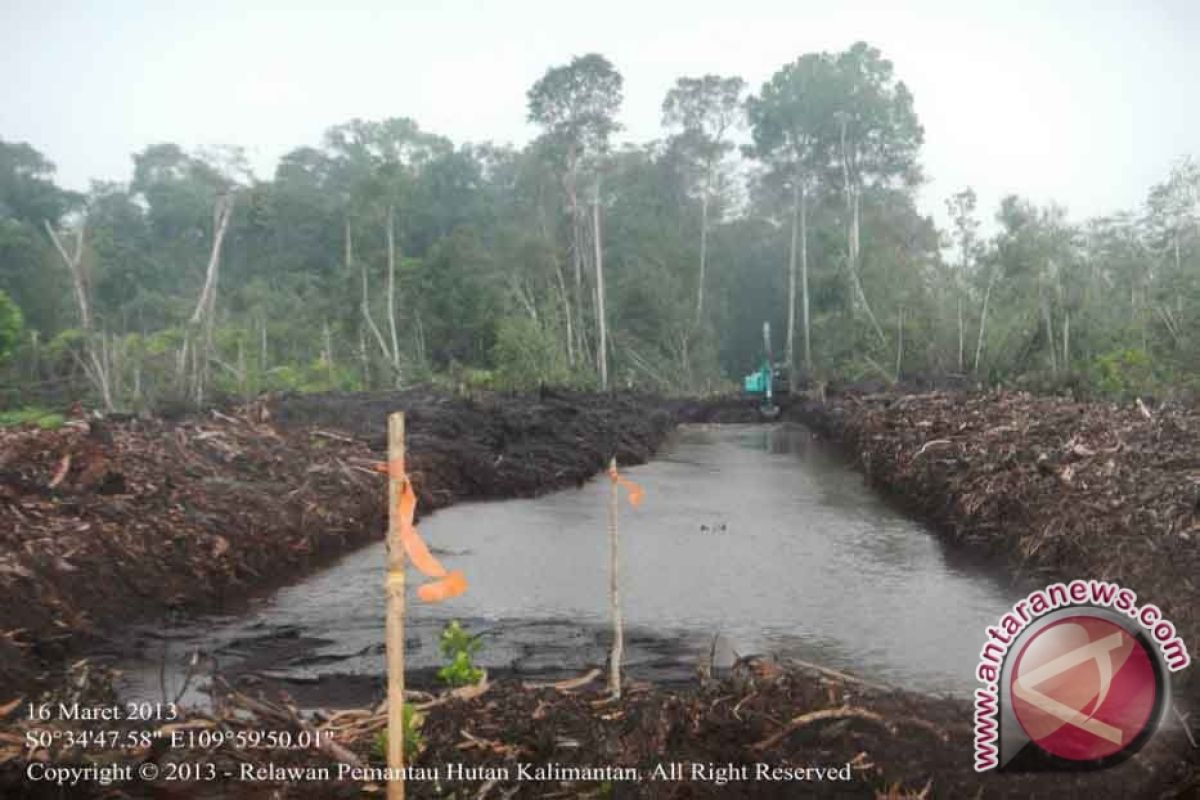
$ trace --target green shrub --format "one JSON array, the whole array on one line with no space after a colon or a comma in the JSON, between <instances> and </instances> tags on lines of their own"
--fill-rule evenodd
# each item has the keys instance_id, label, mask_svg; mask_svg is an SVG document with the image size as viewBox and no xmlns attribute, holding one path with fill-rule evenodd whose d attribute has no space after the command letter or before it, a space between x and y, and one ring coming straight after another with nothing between
<instances>
[{"instance_id":1,"label":"green shrub","mask_svg":"<svg viewBox=\"0 0 1200 800\"><path fill-rule=\"evenodd\" d=\"M184 334L182 330L177 328L166 328L155 332L146 338L144 346L147 354L153 356L157 356L177 351L184 339Z\"/></svg>"},{"instance_id":2,"label":"green shrub","mask_svg":"<svg viewBox=\"0 0 1200 800\"><path fill-rule=\"evenodd\" d=\"M22 314L15 302L11 300L7 294L0 289L0 363L5 362L15 350L20 341L24 323Z\"/></svg>"},{"instance_id":3,"label":"green shrub","mask_svg":"<svg viewBox=\"0 0 1200 800\"><path fill-rule=\"evenodd\" d=\"M438 671L438 678L453 687L477 684L484 676L483 670L475 666L473 658L482 646L477 637L472 635L462 627L458 620L453 620L446 626L441 635L439 647L442 654L449 662Z\"/></svg>"},{"instance_id":4,"label":"green shrub","mask_svg":"<svg viewBox=\"0 0 1200 800\"><path fill-rule=\"evenodd\" d=\"M1095 384L1098 391L1105 395L1125 399L1140 392L1151 392L1156 385L1153 361L1145 351L1135 348L1124 348L1109 352L1096 358L1093 368Z\"/></svg>"},{"instance_id":5,"label":"green shrub","mask_svg":"<svg viewBox=\"0 0 1200 800\"><path fill-rule=\"evenodd\" d=\"M496 343L492 350L492 359L495 365L493 382L497 388L510 389L527 389L543 384L564 384L571 378L563 354L555 335L544 330L533 320L526 317L508 317L501 320L497 328Z\"/></svg>"},{"instance_id":6,"label":"green shrub","mask_svg":"<svg viewBox=\"0 0 1200 800\"><path fill-rule=\"evenodd\" d=\"M494 388L496 381L494 372L490 370L467 368L463 373L464 383L467 389L488 390Z\"/></svg>"},{"instance_id":7,"label":"green shrub","mask_svg":"<svg viewBox=\"0 0 1200 800\"><path fill-rule=\"evenodd\" d=\"M10 427L22 425L32 425L47 430L57 429L65 423L65 419L62 414L35 407L29 407L15 410L0 412L0 427Z\"/></svg>"},{"instance_id":8,"label":"green shrub","mask_svg":"<svg viewBox=\"0 0 1200 800\"><path fill-rule=\"evenodd\" d=\"M61 364L71 364L71 352L79 353L84 343L84 335L81 329L69 328L61 331L48 342L45 349L45 355L47 360Z\"/></svg>"}]
</instances>

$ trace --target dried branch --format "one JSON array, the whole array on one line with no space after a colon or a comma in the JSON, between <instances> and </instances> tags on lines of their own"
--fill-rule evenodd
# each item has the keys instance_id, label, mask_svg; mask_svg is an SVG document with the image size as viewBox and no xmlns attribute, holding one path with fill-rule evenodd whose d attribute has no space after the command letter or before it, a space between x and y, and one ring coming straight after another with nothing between
<instances>
[{"instance_id":1,"label":"dried branch","mask_svg":"<svg viewBox=\"0 0 1200 800\"><path fill-rule=\"evenodd\" d=\"M860 719L881 724L886 724L883 717L876 713L863 708L846 706L836 708L819 710L795 717L785 725L781 731L751 746L755 750L766 750L776 745L792 733L799 729L820 721L839 719Z\"/></svg>"}]
</instances>

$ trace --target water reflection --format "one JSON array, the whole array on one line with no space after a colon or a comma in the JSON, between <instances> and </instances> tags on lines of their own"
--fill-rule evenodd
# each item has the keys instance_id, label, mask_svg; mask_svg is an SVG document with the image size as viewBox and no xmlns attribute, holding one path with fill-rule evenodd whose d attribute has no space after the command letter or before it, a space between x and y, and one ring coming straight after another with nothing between
<instances>
[{"instance_id":1,"label":"water reflection","mask_svg":"<svg viewBox=\"0 0 1200 800\"><path fill-rule=\"evenodd\" d=\"M878 681L934 692L968 693L983 631L1017 595L1017 590L976 570L950 567L937 540L873 493L846 461L803 428L779 425L689 427L679 430L660 459L625 472L645 487L648 499L638 510L622 508L623 594L630 633L630 674L651 678L686 678L718 637L718 665L738 654L770 651L856 672ZM423 534L434 547L460 555L446 556L448 566L465 570L472 584L469 593L439 606L412 605L409 663L415 670L437 663L436 637L446 620L458 616L486 634L482 663L535 675L561 676L604 661L608 643L607 480L540 498L450 507L422 521ZM273 674L309 678L331 673L382 673L382 548L381 544L356 552L326 571L275 594L257 610L237 620L178 631L178 648L197 646L232 659L258 659ZM253 643L282 629L301 631L303 647L268 649Z\"/></svg>"}]
</instances>

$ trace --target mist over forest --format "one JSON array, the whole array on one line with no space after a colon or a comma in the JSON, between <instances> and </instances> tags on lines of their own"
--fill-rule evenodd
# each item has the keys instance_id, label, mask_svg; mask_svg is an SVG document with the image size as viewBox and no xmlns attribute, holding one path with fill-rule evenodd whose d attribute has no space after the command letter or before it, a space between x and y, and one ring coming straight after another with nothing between
<instances>
[{"instance_id":1,"label":"mist over forest","mask_svg":"<svg viewBox=\"0 0 1200 800\"><path fill-rule=\"evenodd\" d=\"M917 209L924 135L911 93L885 53L861 41L842 51L804 53L756 87L733 75L682 75L662 100L662 134L652 142L626 142L617 120L626 86L619 65L594 52L549 67L523 97L515 97L541 134L526 146L452 141L409 117L331 122L323 138L283 155L270 178L255 178L238 145L190 150L166 141L133 153L129 178L74 193L56 184L54 156L24 142L0 139L0 407L54 406L80 399L107 410L143 410L169 403L201 404L274 390L375 389L431 384L458 389L564 386L689 394L734 391L763 358L763 322L771 325L773 353L800 386L831 382L1018 387L1117 398L1200 389L1200 227L1200 164L1182 155L1140 205L1109 217L1081 220L1015 195L984 209L969 185L944 199L950 225L940 229Z\"/></svg>"},{"instance_id":2,"label":"mist over forest","mask_svg":"<svg viewBox=\"0 0 1200 800\"><path fill-rule=\"evenodd\" d=\"M1200 70L1200 1L1023 3L696 3L287 3L25 2L0 2L0 71L10 76L0 108L0 797L58 797L717 798L1200 797L1200 601L1200 109L1186 89Z\"/></svg>"}]
</instances>

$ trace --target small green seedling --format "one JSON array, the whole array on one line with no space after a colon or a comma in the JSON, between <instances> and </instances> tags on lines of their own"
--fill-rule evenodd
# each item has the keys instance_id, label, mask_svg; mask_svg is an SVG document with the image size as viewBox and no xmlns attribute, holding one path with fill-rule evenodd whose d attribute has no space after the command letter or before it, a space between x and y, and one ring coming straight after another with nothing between
<instances>
[{"instance_id":1,"label":"small green seedling","mask_svg":"<svg viewBox=\"0 0 1200 800\"><path fill-rule=\"evenodd\" d=\"M410 705L405 704L403 708L403 733L405 757L406 762L410 762L416 758L426 746L421 730L425 718ZM372 754L377 760L384 761L387 757L388 739L386 729L377 734L373 743Z\"/></svg>"},{"instance_id":2,"label":"small green seedling","mask_svg":"<svg viewBox=\"0 0 1200 800\"><path fill-rule=\"evenodd\" d=\"M477 636L473 636L462 627L458 620L453 620L446 626L441 635L439 648L443 656L449 662L437 672L439 679L450 686L457 687L475 684L481 681L484 675L484 671L474 665L473 658L482 646Z\"/></svg>"}]
</instances>

